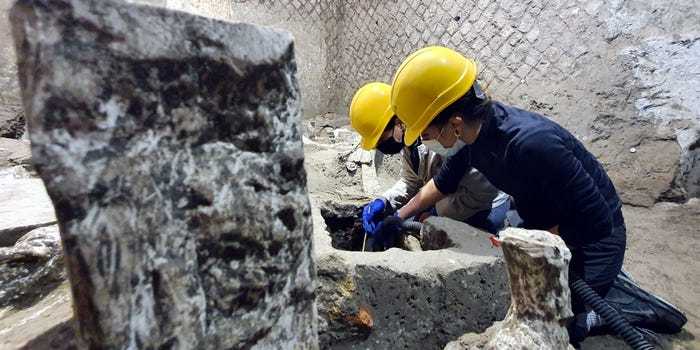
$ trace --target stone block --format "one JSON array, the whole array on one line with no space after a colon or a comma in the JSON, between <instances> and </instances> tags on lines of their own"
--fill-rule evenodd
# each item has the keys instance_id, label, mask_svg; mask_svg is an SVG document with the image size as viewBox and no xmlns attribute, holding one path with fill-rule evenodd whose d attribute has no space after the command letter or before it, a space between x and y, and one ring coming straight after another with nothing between
<instances>
[{"instance_id":1,"label":"stone block","mask_svg":"<svg viewBox=\"0 0 700 350\"><path fill-rule=\"evenodd\" d=\"M22 308L32 304L38 298L65 280L65 274L63 260L63 251L61 247L58 226L54 225L35 229L22 236L12 247L0 247L0 307L13 306L17 308Z\"/></svg>"},{"instance_id":2,"label":"stone block","mask_svg":"<svg viewBox=\"0 0 700 350\"><path fill-rule=\"evenodd\" d=\"M423 251L410 251L393 248L383 252L364 252L334 249L327 225L337 227L339 216L314 210L314 242L319 282L317 303L319 308L319 339L323 348L385 349L430 349L441 348L449 341L470 330L479 332L505 316L509 297L503 260L498 249L489 246L487 233L478 232L467 225L448 219L430 218L431 226L446 229L457 243L446 249ZM349 219L358 216L357 210L349 210ZM348 230L353 230L352 219L346 225ZM483 241L489 247L481 247L479 241ZM353 207L343 203L343 210Z\"/></svg>"},{"instance_id":3,"label":"stone block","mask_svg":"<svg viewBox=\"0 0 700 350\"><path fill-rule=\"evenodd\" d=\"M288 33L248 24L224 22L160 8L98 0L20 0L12 9L13 31L18 54L18 69L36 167L56 208L75 305L79 348L186 348L209 349L236 348L317 348L310 213L302 151L300 105L292 36Z\"/></svg>"},{"instance_id":4,"label":"stone block","mask_svg":"<svg viewBox=\"0 0 700 350\"><path fill-rule=\"evenodd\" d=\"M434 250L450 248L458 251L481 256L501 256L500 250L492 246L490 242L491 234L459 221L444 217L433 216L425 220L420 233L421 239L421 245L424 250Z\"/></svg>"}]
</instances>

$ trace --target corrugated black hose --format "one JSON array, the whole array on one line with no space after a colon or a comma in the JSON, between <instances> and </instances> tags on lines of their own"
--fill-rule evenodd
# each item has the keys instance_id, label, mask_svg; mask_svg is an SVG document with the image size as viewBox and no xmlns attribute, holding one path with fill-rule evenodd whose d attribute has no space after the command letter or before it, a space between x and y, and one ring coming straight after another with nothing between
<instances>
[{"instance_id":1,"label":"corrugated black hose","mask_svg":"<svg viewBox=\"0 0 700 350\"><path fill-rule=\"evenodd\" d=\"M624 339L627 344L635 350L650 350L655 349L637 329L633 326L621 315L603 299L584 281L578 275L572 275L571 289L578 296L597 313L605 320L607 326Z\"/></svg>"},{"instance_id":2,"label":"corrugated black hose","mask_svg":"<svg viewBox=\"0 0 700 350\"><path fill-rule=\"evenodd\" d=\"M401 223L401 227L403 230L412 231L420 231L422 227L422 223L415 221L410 220L406 220Z\"/></svg>"}]
</instances>

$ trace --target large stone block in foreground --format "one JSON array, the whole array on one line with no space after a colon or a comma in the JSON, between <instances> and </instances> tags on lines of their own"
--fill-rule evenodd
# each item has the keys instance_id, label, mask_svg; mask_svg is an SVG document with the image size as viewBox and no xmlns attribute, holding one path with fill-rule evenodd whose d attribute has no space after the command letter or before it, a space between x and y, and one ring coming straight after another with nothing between
<instances>
[{"instance_id":1,"label":"large stone block in foreground","mask_svg":"<svg viewBox=\"0 0 700 350\"><path fill-rule=\"evenodd\" d=\"M19 74L32 144L33 159L56 208L74 299L80 346L94 348L317 348L313 288L310 209L303 164L298 91L292 39L289 34L246 24L232 24L161 9L95 0L20 0L11 11L19 62Z\"/></svg>"}]
</instances>

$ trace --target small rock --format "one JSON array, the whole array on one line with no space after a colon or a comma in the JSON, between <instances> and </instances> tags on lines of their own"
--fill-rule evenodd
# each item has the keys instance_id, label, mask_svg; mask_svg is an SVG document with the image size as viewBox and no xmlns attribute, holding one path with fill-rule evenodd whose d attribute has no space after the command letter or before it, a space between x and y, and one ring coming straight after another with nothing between
<instances>
[{"instance_id":1,"label":"small rock","mask_svg":"<svg viewBox=\"0 0 700 350\"><path fill-rule=\"evenodd\" d=\"M15 105L0 104L0 137L5 138L20 139L24 133L25 123L24 114L21 106Z\"/></svg>"},{"instance_id":2,"label":"small rock","mask_svg":"<svg viewBox=\"0 0 700 350\"><path fill-rule=\"evenodd\" d=\"M361 164L371 164L373 160L375 151L369 151L359 148L358 148L349 156L348 160L349 162L353 162Z\"/></svg>"},{"instance_id":3,"label":"small rock","mask_svg":"<svg viewBox=\"0 0 700 350\"><path fill-rule=\"evenodd\" d=\"M346 169L350 172L355 172L358 168L357 164L353 162L349 162L349 161L345 163Z\"/></svg>"},{"instance_id":4,"label":"small rock","mask_svg":"<svg viewBox=\"0 0 700 350\"><path fill-rule=\"evenodd\" d=\"M0 247L0 307L11 305L19 306L30 305L38 297L66 279L63 265L63 251L61 247L58 226L53 225L35 229L22 236L13 247Z\"/></svg>"},{"instance_id":5,"label":"small rock","mask_svg":"<svg viewBox=\"0 0 700 350\"><path fill-rule=\"evenodd\" d=\"M630 153L636 153L637 151L638 150L634 147L633 147L629 149Z\"/></svg>"},{"instance_id":6,"label":"small rock","mask_svg":"<svg viewBox=\"0 0 700 350\"><path fill-rule=\"evenodd\" d=\"M402 235L400 244L403 249L410 251L418 252L419 251L423 251L419 239L412 235Z\"/></svg>"}]
</instances>

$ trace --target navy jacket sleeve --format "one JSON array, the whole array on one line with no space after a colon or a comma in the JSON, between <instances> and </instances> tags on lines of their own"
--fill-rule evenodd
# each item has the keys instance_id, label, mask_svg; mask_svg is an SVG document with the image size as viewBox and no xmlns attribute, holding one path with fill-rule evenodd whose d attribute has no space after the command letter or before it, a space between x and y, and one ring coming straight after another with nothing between
<instances>
[{"instance_id":1,"label":"navy jacket sleeve","mask_svg":"<svg viewBox=\"0 0 700 350\"><path fill-rule=\"evenodd\" d=\"M607 202L591 177L572 151L573 144L551 129L540 131L528 138L521 146L521 158L525 163L521 164L529 171L540 174L541 178L542 190L548 195L546 197L561 203L551 203L556 207L562 208L568 218L574 222L577 231L599 234L612 231L612 219ZM548 218L538 218L544 222L549 221Z\"/></svg>"},{"instance_id":2,"label":"navy jacket sleeve","mask_svg":"<svg viewBox=\"0 0 700 350\"><path fill-rule=\"evenodd\" d=\"M454 155L446 160L442 165L439 172L433 178L436 186L441 193L447 195L456 192L459 184L464 175L471 169L470 160L470 146L465 146Z\"/></svg>"}]
</instances>

